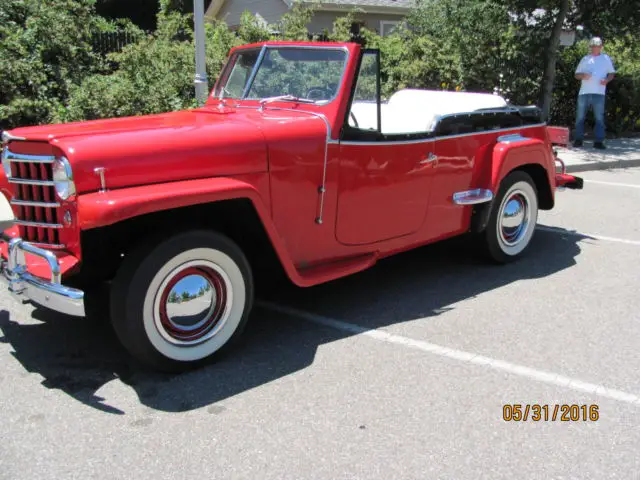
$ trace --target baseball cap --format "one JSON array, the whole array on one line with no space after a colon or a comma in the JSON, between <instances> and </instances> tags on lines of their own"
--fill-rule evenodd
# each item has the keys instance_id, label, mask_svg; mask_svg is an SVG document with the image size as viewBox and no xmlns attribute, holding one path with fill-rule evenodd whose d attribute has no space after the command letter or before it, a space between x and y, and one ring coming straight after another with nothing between
<instances>
[{"instance_id":1,"label":"baseball cap","mask_svg":"<svg viewBox=\"0 0 640 480\"><path fill-rule=\"evenodd\" d=\"M603 43L601 38L599 37L594 37L590 40L589 45L592 46L602 46Z\"/></svg>"}]
</instances>

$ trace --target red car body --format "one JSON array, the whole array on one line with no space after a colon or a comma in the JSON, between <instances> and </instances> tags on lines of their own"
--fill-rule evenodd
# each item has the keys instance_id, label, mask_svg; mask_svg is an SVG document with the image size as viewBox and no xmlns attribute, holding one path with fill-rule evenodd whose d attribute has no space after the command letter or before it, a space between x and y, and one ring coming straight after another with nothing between
<instances>
[{"instance_id":1,"label":"red car body","mask_svg":"<svg viewBox=\"0 0 640 480\"><path fill-rule=\"evenodd\" d=\"M109 280L117 264L106 270L89 251L99 244L87 241L92 231L107 235L111 229L157 213L182 217L189 208L240 199L249 203L273 251L290 280L301 287L315 285L368 268L384 257L473 230L481 231L488 219L478 203L455 203L456 192L490 191L495 195L506 176L517 170L528 172L536 183L541 210L553 208L557 187L582 188L580 179L567 174L553 153L553 143L567 143L567 130L538 122L461 134L431 135L423 138L382 141L345 140L345 125L363 51L358 44L304 43L304 48L340 48L347 52L346 66L335 99L325 104L304 104L283 100L266 103L248 99L228 100L212 94L204 106L192 110L137 117L19 128L5 134L5 149L15 156L65 157L72 168L76 194L67 199L53 198L52 190L43 192L36 186L10 182L0 170L0 190L6 198L57 204L53 209L12 204L18 224L4 232L0 253L7 261L10 239L22 238L22 244L53 253L60 267L59 284L63 285L90 269ZM26 271L44 283L57 283L51 272L52 259L38 251L24 250ZM17 161L10 164L12 178L48 179L51 173L40 164ZM236 48L230 54L263 47L302 46L291 42L270 42ZM76 315L85 314L84 309L60 309L37 298L33 301ZM49 224L59 225L53 237ZM233 222L250 221L238 216Z\"/></svg>"}]
</instances>

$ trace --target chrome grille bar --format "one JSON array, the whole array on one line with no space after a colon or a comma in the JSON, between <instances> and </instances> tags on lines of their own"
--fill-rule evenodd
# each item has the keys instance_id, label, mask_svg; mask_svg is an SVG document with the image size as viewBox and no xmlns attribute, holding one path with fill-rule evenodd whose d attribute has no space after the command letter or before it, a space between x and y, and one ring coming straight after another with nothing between
<instances>
[{"instance_id":1,"label":"chrome grille bar","mask_svg":"<svg viewBox=\"0 0 640 480\"><path fill-rule=\"evenodd\" d=\"M52 152L45 152L38 154L18 153L10 150L8 145L2 149L2 160L10 165L11 171L8 181L12 186L14 197L11 201L17 219L15 223L19 228L19 234L25 245L30 245L34 248L40 248L52 250L58 250L66 248L62 243L64 226L59 223L61 203L57 198L54 190L55 184L52 177L52 167L57 158ZM12 137L11 140L24 140Z\"/></svg>"},{"instance_id":2,"label":"chrome grille bar","mask_svg":"<svg viewBox=\"0 0 640 480\"><path fill-rule=\"evenodd\" d=\"M60 224L48 223L37 222L21 220L15 220L14 223L18 225L28 226L29 227L34 227L49 228L60 229L64 226Z\"/></svg>"},{"instance_id":3,"label":"chrome grille bar","mask_svg":"<svg viewBox=\"0 0 640 480\"><path fill-rule=\"evenodd\" d=\"M10 202L11 204L19 206L27 206L42 207L55 208L60 206L60 203L49 202L29 201L25 200L13 199Z\"/></svg>"},{"instance_id":4,"label":"chrome grille bar","mask_svg":"<svg viewBox=\"0 0 640 480\"><path fill-rule=\"evenodd\" d=\"M8 179L9 183L28 185L47 186L55 186L55 181L41 180L24 179L20 178L10 177Z\"/></svg>"},{"instance_id":5,"label":"chrome grille bar","mask_svg":"<svg viewBox=\"0 0 640 480\"><path fill-rule=\"evenodd\" d=\"M45 156L35 155L21 154L12 152L6 148L4 154L6 159L12 162L33 163L54 163L56 156Z\"/></svg>"},{"instance_id":6,"label":"chrome grille bar","mask_svg":"<svg viewBox=\"0 0 640 480\"><path fill-rule=\"evenodd\" d=\"M42 248L55 249L64 249L66 245L56 244L47 243L31 242L25 242L36 247Z\"/></svg>"}]
</instances>

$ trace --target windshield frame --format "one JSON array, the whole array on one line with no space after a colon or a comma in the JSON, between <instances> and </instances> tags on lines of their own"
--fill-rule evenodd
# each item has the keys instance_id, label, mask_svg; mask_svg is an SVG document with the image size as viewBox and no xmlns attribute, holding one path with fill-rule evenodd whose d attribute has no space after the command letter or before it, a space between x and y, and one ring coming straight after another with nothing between
<instances>
[{"instance_id":1,"label":"windshield frame","mask_svg":"<svg viewBox=\"0 0 640 480\"><path fill-rule=\"evenodd\" d=\"M237 98L225 96L224 89L232 70L237 56L247 51L256 50L256 47L238 48L230 55L215 86L212 97L218 100L226 101L224 100L255 102L260 102L261 99L251 98L246 98L251 90L257 74L264 60L267 50L293 49L304 50L330 50L344 52L345 55L337 87L332 97L327 100L320 100L315 103L309 105L316 105L321 106L328 105L335 101L340 94L350 60L350 52L348 48L342 45L330 46L286 44L263 44L255 64L250 74L242 93L241 97ZM282 100L283 102L296 102L292 100Z\"/></svg>"}]
</instances>

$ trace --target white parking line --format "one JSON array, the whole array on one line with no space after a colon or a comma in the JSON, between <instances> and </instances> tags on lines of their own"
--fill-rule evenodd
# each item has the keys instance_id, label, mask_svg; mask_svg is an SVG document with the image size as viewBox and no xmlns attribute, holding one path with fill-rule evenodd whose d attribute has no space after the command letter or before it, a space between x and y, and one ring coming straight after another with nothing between
<instances>
[{"instance_id":1,"label":"white parking line","mask_svg":"<svg viewBox=\"0 0 640 480\"><path fill-rule=\"evenodd\" d=\"M370 329L354 324L270 302L258 301L257 305L273 311L303 319L318 324L354 334L363 335L383 342L419 350L439 356L461 361L467 363L505 372L541 382L595 395L601 397L632 404L640 405L640 396L622 391L564 376L556 373L544 371L472 353L454 349L427 342L393 334L380 330Z\"/></svg>"},{"instance_id":2,"label":"white parking line","mask_svg":"<svg viewBox=\"0 0 640 480\"><path fill-rule=\"evenodd\" d=\"M595 234L584 233L575 231L567 231L559 228L542 225L538 225L536 229L543 231L575 236L592 238L598 240L618 243L622 243L627 244L640 246L640 241L636 240L625 239L613 237L604 236Z\"/></svg>"},{"instance_id":3,"label":"white parking line","mask_svg":"<svg viewBox=\"0 0 640 480\"><path fill-rule=\"evenodd\" d=\"M636 188L640 189L640 185L632 184L621 183L611 182L592 180L584 179L584 182L605 185L623 187L632 188Z\"/></svg>"}]
</instances>

